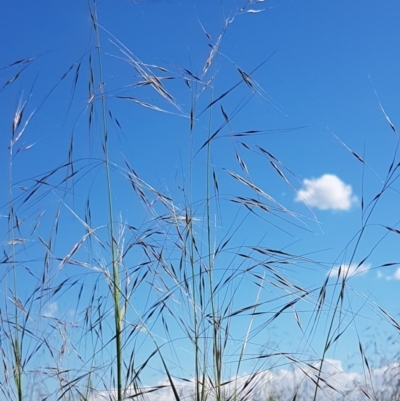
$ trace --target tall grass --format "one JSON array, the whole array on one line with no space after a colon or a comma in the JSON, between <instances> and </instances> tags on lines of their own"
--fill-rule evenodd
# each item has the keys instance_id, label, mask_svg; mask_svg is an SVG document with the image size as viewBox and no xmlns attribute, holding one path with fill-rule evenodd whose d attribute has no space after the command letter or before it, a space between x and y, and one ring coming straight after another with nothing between
<instances>
[{"instance_id":1,"label":"tall grass","mask_svg":"<svg viewBox=\"0 0 400 401\"><path fill-rule=\"evenodd\" d=\"M34 92L22 96L11 120L7 214L3 259L0 348L3 368L0 389L4 400L61 400L192 399L196 401L283 399L288 395L275 392L273 375L281 368L293 369L293 386L289 391L291 399L356 398L335 377L330 352L345 338L350 327L355 327L359 352L366 383L351 383L361 397L374 400L385 399L373 381L374 372L354 322L363 313L349 295L351 277L344 265L335 278L324 273L320 286L302 284L291 272L329 269L332 265L269 244L269 238L255 236L251 228L262 225L288 235L318 230L318 223L310 208L306 217L290 210L273 196L274 189L252 179L257 164L263 163L290 191L297 191L298 179L285 162L265 148L263 137L274 132L288 132L305 127L284 129L246 128L235 131L235 116L244 112L246 104L239 101L230 113L222 103L235 97L238 89L265 101L267 96L254 77L255 71L274 60L271 56L248 72L231 62L237 78L222 91L218 81L227 82L224 73L220 71L220 45L239 14L255 10L251 0L226 21L202 65L193 72L183 66L174 68L140 60L123 42L100 24L95 2L90 7L94 46L76 61L67 63L64 73L37 105L31 105ZM162 125L174 118L186 129L188 140L176 189L150 183L138 171L135 159L115 151L124 130L115 110L130 105L138 107L143 118L160 119ZM24 166L35 165L36 147L47 145L28 140L33 122L43 114L55 93L66 93L65 84L70 83L70 101L60 127L73 121L70 138L59 140L65 147L65 160L20 178L19 157ZM370 200L361 198L361 227L348 246L348 265L367 262L376 248L370 250L360 262L356 259L376 208L396 181L399 166L396 147L378 194ZM107 83L104 43L111 43L115 58L135 72L136 82L114 88ZM34 57L16 61L5 69L10 73L1 90L5 97L38 60ZM300 340L291 351L286 343L273 337L274 326L297 327ZM378 311L399 333L399 322L380 306ZM369 168L364 159L340 141L363 170ZM385 225L377 245L389 234L400 234L394 226ZM323 335L322 348L316 351L312 340ZM383 113L393 131L398 135L388 116ZM261 389L270 386L266 396ZM398 397L397 387L391 396ZM86 96L83 102L76 94Z\"/></svg>"}]
</instances>

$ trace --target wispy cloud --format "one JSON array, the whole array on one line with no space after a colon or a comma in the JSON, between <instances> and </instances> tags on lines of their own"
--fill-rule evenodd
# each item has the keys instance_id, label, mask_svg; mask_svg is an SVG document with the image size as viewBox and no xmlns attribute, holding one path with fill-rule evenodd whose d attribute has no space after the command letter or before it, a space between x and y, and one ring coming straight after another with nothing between
<instances>
[{"instance_id":1,"label":"wispy cloud","mask_svg":"<svg viewBox=\"0 0 400 401\"><path fill-rule=\"evenodd\" d=\"M43 308L42 315L44 317L50 318L55 317L56 314L58 310L58 306L56 302L50 302Z\"/></svg>"},{"instance_id":2,"label":"wispy cloud","mask_svg":"<svg viewBox=\"0 0 400 401\"><path fill-rule=\"evenodd\" d=\"M380 271L377 272L377 278L382 279L386 279L387 281L394 280L400 280L400 267L392 274L388 275L384 274Z\"/></svg>"},{"instance_id":3,"label":"wispy cloud","mask_svg":"<svg viewBox=\"0 0 400 401\"><path fill-rule=\"evenodd\" d=\"M353 194L352 187L346 184L335 175L329 174L324 174L320 178L312 179L303 179L303 188L297 192L296 201L304 203L311 207L314 207L323 210L349 210L353 204L357 201L357 197Z\"/></svg>"},{"instance_id":4,"label":"wispy cloud","mask_svg":"<svg viewBox=\"0 0 400 401\"><path fill-rule=\"evenodd\" d=\"M359 266L358 264L354 263L353 263L349 265L344 264L336 266L331 269L328 274L331 276L336 276L336 277L340 274L341 278L345 275L349 277L356 275L365 274L370 269L371 265L369 264L363 264Z\"/></svg>"}]
</instances>

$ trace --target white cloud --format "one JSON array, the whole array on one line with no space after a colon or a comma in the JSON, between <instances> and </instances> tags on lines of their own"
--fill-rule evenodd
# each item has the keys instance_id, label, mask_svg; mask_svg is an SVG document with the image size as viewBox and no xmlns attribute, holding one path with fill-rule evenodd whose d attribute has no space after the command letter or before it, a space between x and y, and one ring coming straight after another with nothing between
<instances>
[{"instance_id":1,"label":"white cloud","mask_svg":"<svg viewBox=\"0 0 400 401\"><path fill-rule=\"evenodd\" d=\"M340 361L326 359L321 377L319 394L317 398L318 401L364 401L368 399L365 394L370 394L370 399L391 400L393 395L398 394L397 382L400 371L400 363L394 363L376 368L371 367L370 374L365 376L359 373L345 370ZM233 397L234 393L240 399L251 401L267 400L275 395L277 400L284 401L293 400L293 396L297 392L296 400L304 401L313 399L316 378L318 373L319 362L312 364L299 362L299 366L292 369L265 370L253 375L231 378L230 382L223 386L226 398ZM145 392L147 401L169 401L175 399L168 380L164 380L151 387L146 387L136 390L130 390L126 391L126 397L134 397L139 392ZM174 379L174 384L181 399L186 400L194 399L194 381L186 382ZM93 392L89 401L106 401L114 398L115 390ZM208 389L208 400L212 401L216 399L212 389ZM157 388L155 392L150 391Z\"/></svg>"},{"instance_id":2,"label":"white cloud","mask_svg":"<svg viewBox=\"0 0 400 401\"><path fill-rule=\"evenodd\" d=\"M319 178L313 179L303 179L303 188L297 192L296 201L304 203L311 207L314 207L323 210L349 210L353 204L358 200L353 194L351 186L346 184L335 175L329 174L325 174Z\"/></svg>"},{"instance_id":3,"label":"white cloud","mask_svg":"<svg viewBox=\"0 0 400 401\"><path fill-rule=\"evenodd\" d=\"M352 263L354 264L347 265L341 264L343 265L336 266L331 269L328 274L331 276L336 276L336 278L339 274L339 269L340 271L340 276L343 277L347 272L347 278L356 275L364 274L370 269L371 265L369 264L363 264L359 266L357 265L359 264Z\"/></svg>"},{"instance_id":4,"label":"white cloud","mask_svg":"<svg viewBox=\"0 0 400 401\"><path fill-rule=\"evenodd\" d=\"M49 302L44 308L42 314L43 317L51 318L55 317L56 314L58 310L58 306L56 302Z\"/></svg>"},{"instance_id":5,"label":"white cloud","mask_svg":"<svg viewBox=\"0 0 400 401\"><path fill-rule=\"evenodd\" d=\"M377 273L377 278L382 279L386 279L387 281L396 280L400 280L400 268L396 268L398 269L392 274L388 275L386 275L379 271Z\"/></svg>"}]
</instances>

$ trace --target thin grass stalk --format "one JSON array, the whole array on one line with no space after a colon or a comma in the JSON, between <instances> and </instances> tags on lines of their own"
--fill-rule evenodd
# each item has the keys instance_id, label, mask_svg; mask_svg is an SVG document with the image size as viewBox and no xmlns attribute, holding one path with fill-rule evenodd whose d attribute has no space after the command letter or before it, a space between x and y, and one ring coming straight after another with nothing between
<instances>
[{"instance_id":1,"label":"thin grass stalk","mask_svg":"<svg viewBox=\"0 0 400 401\"><path fill-rule=\"evenodd\" d=\"M23 401L22 380L22 375L23 371L22 366L22 344L20 341L19 332L18 303L14 301L14 322L15 326L14 331L14 338L12 335L10 326L10 332L14 361L14 380L18 396L18 401ZM14 299L17 295L17 269L15 255L15 238L14 229L15 225L14 223L15 219L13 203L12 169L13 153L14 138L12 138L9 149L10 149L9 156L9 196L10 200L9 205L9 218L11 241L12 257L13 281ZM13 130L13 137L14 135L14 128Z\"/></svg>"},{"instance_id":2,"label":"thin grass stalk","mask_svg":"<svg viewBox=\"0 0 400 401\"><path fill-rule=\"evenodd\" d=\"M214 370L214 383L216 390L216 400L221 401L221 390L222 358L222 348L220 334L221 336L220 327L220 322L216 314L215 305L213 286L213 263L214 265L211 238L210 194L211 172L210 168L211 158L211 141L208 141L206 160L206 201L207 235L208 259L208 265L209 287L213 328L213 348ZM209 122L209 138L210 140L212 117L212 108L210 108L209 115L210 113Z\"/></svg>"},{"instance_id":3,"label":"thin grass stalk","mask_svg":"<svg viewBox=\"0 0 400 401\"><path fill-rule=\"evenodd\" d=\"M100 37L98 29L97 6L95 2L93 15L94 19L94 27L97 44L97 51L99 63L100 93L102 113L104 148L106 176L109 219L110 240L113 276L113 291L114 315L115 337L116 353L117 375L117 401L123 401L122 370L123 361L122 350L122 320L120 294L120 287L119 268L116 256L116 252L114 239L113 216L112 190L111 185L111 180L109 162L108 139L108 132L106 110L105 97L103 83L103 78Z\"/></svg>"},{"instance_id":4,"label":"thin grass stalk","mask_svg":"<svg viewBox=\"0 0 400 401\"><path fill-rule=\"evenodd\" d=\"M196 282L195 278L196 276L194 260L194 251L195 253L193 238L193 190L192 186L193 164L194 117L195 109L195 97L192 93L192 106L191 114L192 118L190 126L190 132L191 136L190 145L189 174L190 179L189 192L188 225L187 227L190 240L190 262L192 278L192 295L193 314L194 336L195 358L194 365L195 363L195 401L202 401L205 395L204 391L205 373L203 369L202 375L202 379L200 379L201 370L200 361L199 330L198 324L196 286ZM204 360L203 367L206 365ZM203 384L202 388L200 388L202 382Z\"/></svg>"}]
</instances>

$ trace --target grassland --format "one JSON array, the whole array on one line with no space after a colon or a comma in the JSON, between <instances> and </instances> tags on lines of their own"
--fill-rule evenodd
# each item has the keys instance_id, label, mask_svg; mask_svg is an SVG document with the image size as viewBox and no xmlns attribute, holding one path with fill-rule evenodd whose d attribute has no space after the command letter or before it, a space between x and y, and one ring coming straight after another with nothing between
<instances>
[{"instance_id":1,"label":"grassland","mask_svg":"<svg viewBox=\"0 0 400 401\"><path fill-rule=\"evenodd\" d=\"M356 320L363 315L368 299L354 300L350 271L343 266L336 276L327 274L336 261L322 263L311 255L273 247L273 235L307 233L321 230L311 207L304 216L286 207L274 194L282 186L295 193L299 183L287 160L282 160L265 147L264 139L267 135L301 131L304 127L276 129L247 127L236 130L235 119L247 106L239 101L230 113L223 106L239 89L268 104L268 97L253 75L268 62L273 62L272 55L246 72L232 62L229 67L236 71L236 80L228 83L221 68L221 44L240 14L256 10L256 3L250 1L224 22L219 36L212 42L199 74L185 68L143 61L100 23L95 2L90 4L91 48L76 61L66 60L64 72L35 105L35 82L23 83L29 90L21 91L8 128L3 127L3 134L8 136L7 204L3 206L3 247L0 308L1 398L5 400L125 400L129 399L217 401L228 400L398 400L398 364L395 358L400 327L395 317L375 304L373 309L390 328L391 359L369 355L374 340L366 344L357 331ZM124 144L142 151L140 133L130 130L131 139L123 138L127 131L117 115L134 108L134 119L160 120L157 135L170 136L171 147L181 147L166 128L174 118L186 135L177 172L158 171L159 183L144 178L150 165L140 166ZM364 263L356 259L375 209L395 186L399 166L396 145L379 192L370 199L362 198L360 227L347 247L348 265ZM52 101L63 95L69 100L58 122L58 127L73 126L67 135L46 142L30 140L36 122L53 112ZM18 60L3 69L7 75L0 94L4 99L43 58L34 56ZM135 73L135 80L112 89L110 72L105 72L110 45L123 71L128 68ZM359 373L351 374L330 354L340 345L356 350ZM299 343L288 344L274 332L281 325L296 333ZM318 286L298 279L312 269L326 272ZM251 178L261 164L276 181L270 185ZM347 147L349 159L353 158L361 169L369 167L362 157ZM140 161L153 159L158 136ZM163 173L176 176L174 189L164 184ZM394 225L384 227L382 238L400 233ZM273 234L257 235L259 226L266 226ZM389 130L398 133L385 112ZM35 149L45 148L49 159ZM349 330L354 341L349 345Z\"/></svg>"}]
</instances>

